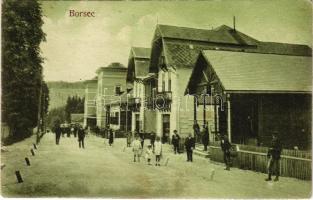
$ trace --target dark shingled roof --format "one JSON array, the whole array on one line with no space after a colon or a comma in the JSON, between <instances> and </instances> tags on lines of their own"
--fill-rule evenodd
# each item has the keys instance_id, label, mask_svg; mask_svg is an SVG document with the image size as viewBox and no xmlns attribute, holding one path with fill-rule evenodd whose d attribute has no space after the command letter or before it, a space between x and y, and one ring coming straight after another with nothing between
<instances>
[{"instance_id":1,"label":"dark shingled roof","mask_svg":"<svg viewBox=\"0 0 313 200\"><path fill-rule=\"evenodd\" d=\"M262 42L252 38L238 31L238 30L234 32L230 27L224 25L212 30L208 30L162 25L158 25L156 30L152 53L152 57L149 71L153 73L158 71L157 66L158 59L157 58L159 53L155 51L160 51L160 40L157 39L162 37L162 47L164 50L166 65L173 68L182 67L193 68L197 58L201 50L219 50L240 51L270 54L292 55L303 56L311 56L312 52L311 48L306 45L291 44L270 42Z\"/></svg>"},{"instance_id":2,"label":"dark shingled roof","mask_svg":"<svg viewBox=\"0 0 313 200\"><path fill-rule=\"evenodd\" d=\"M173 38L187 40L193 40L198 41L218 43L237 44L252 45L256 45L257 42L258 41L238 31L235 31L231 28L225 25L223 25L212 30L192 28L174 26L166 25L157 25L157 27L160 31L162 37L167 38Z\"/></svg>"},{"instance_id":3,"label":"dark shingled roof","mask_svg":"<svg viewBox=\"0 0 313 200\"><path fill-rule=\"evenodd\" d=\"M213 69L222 85L225 90L229 92L239 91L242 92L281 92L312 92L312 57L302 56L279 55L271 54L250 53L240 52L222 51L204 50L201 54ZM198 77L193 77L194 72L190 80L200 79ZM197 65L193 71L197 70L198 66Z\"/></svg>"}]
</instances>

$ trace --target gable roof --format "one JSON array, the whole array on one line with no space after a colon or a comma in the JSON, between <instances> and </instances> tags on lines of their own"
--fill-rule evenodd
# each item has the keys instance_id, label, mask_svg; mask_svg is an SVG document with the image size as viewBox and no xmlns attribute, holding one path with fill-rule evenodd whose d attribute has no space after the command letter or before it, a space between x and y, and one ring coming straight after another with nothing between
<instances>
[{"instance_id":1,"label":"gable roof","mask_svg":"<svg viewBox=\"0 0 313 200\"><path fill-rule=\"evenodd\" d=\"M138 47L133 47L131 48L132 56L132 57L137 58L148 58L148 59L150 58L151 50L150 48Z\"/></svg>"},{"instance_id":2,"label":"gable roof","mask_svg":"<svg viewBox=\"0 0 313 200\"><path fill-rule=\"evenodd\" d=\"M281 92L287 92L291 93L296 92L302 92L306 93L312 91L312 57L300 56L281 55L267 54L253 53L237 52L204 50L200 56L204 57L206 61L216 74L225 91L232 92L274 92L272 93ZM195 80L195 77L191 77L190 81ZM197 65L193 71L197 70L198 66Z\"/></svg>"},{"instance_id":3,"label":"gable roof","mask_svg":"<svg viewBox=\"0 0 313 200\"><path fill-rule=\"evenodd\" d=\"M151 50L150 48L136 47L132 47L130 52L128 64L127 78L126 78L128 82L132 82L135 78L142 78L147 76L149 72L150 56Z\"/></svg>"},{"instance_id":4,"label":"gable roof","mask_svg":"<svg viewBox=\"0 0 313 200\"><path fill-rule=\"evenodd\" d=\"M161 24L157 25L157 29L158 28L160 32L162 37L167 38L173 38L187 40L201 41L205 42L222 43L242 45L255 45L257 44L257 40L244 34L229 27L225 25L220 26L214 29L209 30L207 29L203 29L184 27L173 26L167 25L162 25Z\"/></svg>"},{"instance_id":5,"label":"gable roof","mask_svg":"<svg viewBox=\"0 0 313 200\"><path fill-rule=\"evenodd\" d=\"M302 56L311 56L312 52L311 48L307 45L291 44L259 41L229 27L224 25L212 30L208 30L191 28L163 25L157 25L155 36L152 47L150 67L149 71L153 73L158 71L158 65L160 53L155 51L164 50L164 55L166 63L166 66L175 68L182 67L193 68L197 58L201 50L222 50L251 52L269 54L293 55Z\"/></svg>"}]
</instances>

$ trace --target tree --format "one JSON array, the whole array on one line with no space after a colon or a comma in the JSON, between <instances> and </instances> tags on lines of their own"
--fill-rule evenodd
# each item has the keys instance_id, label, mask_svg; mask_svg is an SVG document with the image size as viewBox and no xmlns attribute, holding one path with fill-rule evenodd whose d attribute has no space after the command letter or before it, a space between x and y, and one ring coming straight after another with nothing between
<instances>
[{"instance_id":1,"label":"tree","mask_svg":"<svg viewBox=\"0 0 313 200\"><path fill-rule=\"evenodd\" d=\"M32 128L36 127L38 118L40 92L43 81L42 74L42 65L43 59L40 54L40 43L45 40L45 35L42 29L43 22L42 19L42 11L39 3L35 0L20 1L16 0L4 0L2 6L2 62L2 118L9 126L12 138L20 139L30 135Z\"/></svg>"}]
</instances>

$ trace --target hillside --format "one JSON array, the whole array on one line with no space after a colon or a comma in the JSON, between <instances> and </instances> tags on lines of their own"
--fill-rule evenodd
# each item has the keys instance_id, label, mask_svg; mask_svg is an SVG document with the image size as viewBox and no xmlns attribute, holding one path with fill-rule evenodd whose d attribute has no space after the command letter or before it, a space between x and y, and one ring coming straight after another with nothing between
<instances>
[{"instance_id":1,"label":"hillside","mask_svg":"<svg viewBox=\"0 0 313 200\"><path fill-rule=\"evenodd\" d=\"M50 94L50 101L49 110L53 109L54 108L66 105L66 103L68 96L74 96L76 95L82 97L84 96L84 84L82 81L78 82L70 82L58 81L54 81L52 82L47 82Z\"/></svg>"}]
</instances>

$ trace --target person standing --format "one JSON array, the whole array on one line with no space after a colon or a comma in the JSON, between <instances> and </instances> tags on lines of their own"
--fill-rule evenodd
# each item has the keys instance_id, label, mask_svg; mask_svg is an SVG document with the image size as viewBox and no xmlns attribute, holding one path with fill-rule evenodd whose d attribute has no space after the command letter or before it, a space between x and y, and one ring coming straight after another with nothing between
<instances>
[{"instance_id":1,"label":"person standing","mask_svg":"<svg viewBox=\"0 0 313 200\"><path fill-rule=\"evenodd\" d=\"M195 141L191 134L188 134L190 135L186 138L185 142L185 146L187 154L187 162L193 162L192 153L193 155L193 150L195 147Z\"/></svg>"},{"instance_id":2,"label":"person standing","mask_svg":"<svg viewBox=\"0 0 313 200\"><path fill-rule=\"evenodd\" d=\"M54 126L54 130L56 137L56 145L59 145L60 138L62 133L62 130L59 123L57 121Z\"/></svg>"},{"instance_id":3,"label":"person standing","mask_svg":"<svg viewBox=\"0 0 313 200\"><path fill-rule=\"evenodd\" d=\"M140 162L141 150L142 150L141 143L137 134L135 135L135 139L132 143L132 148L134 155L134 162L136 162L136 157L139 163Z\"/></svg>"},{"instance_id":4,"label":"person standing","mask_svg":"<svg viewBox=\"0 0 313 200\"><path fill-rule=\"evenodd\" d=\"M146 156L147 164L150 165L151 165L151 161L153 152L151 144L150 143L147 147L146 151L146 155L144 156Z\"/></svg>"},{"instance_id":5,"label":"person standing","mask_svg":"<svg viewBox=\"0 0 313 200\"><path fill-rule=\"evenodd\" d=\"M131 132L128 132L126 136L127 147L130 147L131 146L132 134Z\"/></svg>"},{"instance_id":6,"label":"person standing","mask_svg":"<svg viewBox=\"0 0 313 200\"><path fill-rule=\"evenodd\" d=\"M109 144L111 147L114 141L114 134L112 129L110 127L108 131L109 135Z\"/></svg>"},{"instance_id":7,"label":"person standing","mask_svg":"<svg viewBox=\"0 0 313 200\"><path fill-rule=\"evenodd\" d=\"M84 148L84 141L85 135L85 131L81 125L78 130L78 136L79 148Z\"/></svg>"},{"instance_id":8,"label":"person standing","mask_svg":"<svg viewBox=\"0 0 313 200\"><path fill-rule=\"evenodd\" d=\"M265 181L269 181L273 180L271 178L272 174L275 174L276 176L274 180L274 181L278 181L279 180L280 170L280 162L282 147L281 143L276 134L278 133L273 133L272 135L272 139L271 146L268 151L268 155L267 155L269 159L268 162L268 177Z\"/></svg>"},{"instance_id":9,"label":"person standing","mask_svg":"<svg viewBox=\"0 0 313 200\"><path fill-rule=\"evenodd\" d=\"M193 131L194 129L194 134L197 139L197 142L199 142L198 138L200 137L200 127L196 120L194 120Z\"/></svg>"},{"instance_id":10,"label":"person standing","mask_svg":"<svg viewBox=\"0 0 313 200\"><path fill-rule=\"evenodd\" d=\"M78 132L78 128L79 130L78 124L75 124L74 127L74 136L76 139Z\"/></svg>"},{"instance_id":11,"label":"person standing","mask_svg":"<svg viewBox=\"0 0 313 200\"><path fill-rule=\"evenodd\" d=\"M179 145L180 137L177 132L177 130L174 130L174 133L172 137L172 142L174 149L174 153L176 153L174 154L179 153Z\"/></svg>"},{"instance_id":12,"label":"person standing","mask_svg":"<svg viewBox=\"0 0 313 200\"><path fill-rule=\"evenodd\" d=\"M160 166L160 161L162 153L162 143L159 136L156 137L156 142L154 143L155 145L154 153L155 153L156 162L155 166Z\"/></svg>"},{"instance_id":13,"label":"person standing","mask_svg":"<svg viewBox=\"0 0 313 200\"><path fill-rule=\"evenodd\" d=\"M141 141L141 145L143 149L144 144L144 140L145 138L143 130L140 130L139 135Z\"/></svg>"},{"instance_id":14,"label":"person standing","mask_svg":"<svg viewBox=\"0 0 313 200\"><path fill-rule=\"evenodd\" d=\"M204 151L207 151L207 147L209 143L209 134L208 125L205 125L203 131L202 139L202 143L204 146Z\"/></svg>"},{"instance_id":15,"label":"person standing","mask_svg":"<svg viewBox=\"0 0 313 200\"><path fill-rule=\"evenodd\" d=\"M230 170L230 153L231 145L226 135L223 135L221 139L221 141L220 145L223 152L223 154L224 162L226 166L225 170Z\"/></svg>"},{"instance_id":16,"label":"person standing","mask_svg":"<svg viewBox=\"0 0 313 200\"><path fill-rule=\"evenodd\" d=\"M152 149L154 150L154 146L156 137L156 134L152 131L150 134L150 144L152 145Z\"/></svg>"}]
</instances>

